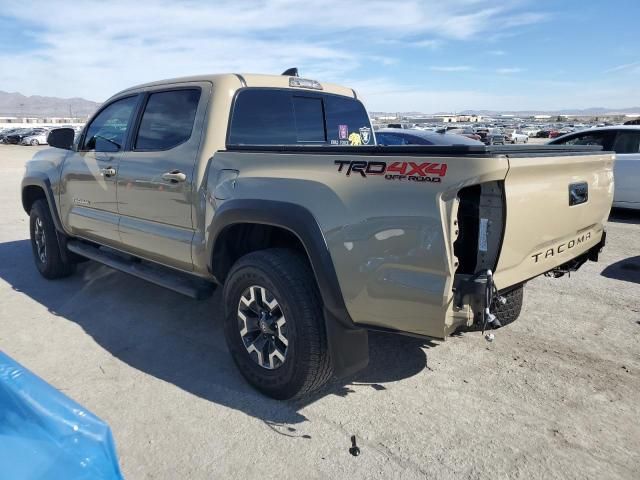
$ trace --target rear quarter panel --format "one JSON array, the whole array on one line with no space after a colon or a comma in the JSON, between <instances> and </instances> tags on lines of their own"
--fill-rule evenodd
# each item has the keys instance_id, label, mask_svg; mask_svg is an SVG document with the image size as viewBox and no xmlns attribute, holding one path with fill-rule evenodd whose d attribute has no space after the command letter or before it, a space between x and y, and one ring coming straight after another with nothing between
<instances>
[{"instance_id":1,"label":"rear quarter panel","mask_svg":"<svg viewBox=\"0 0 640 480\"><path fill-rule=\"evenodd\" d=\"M353 155L253 152L217 152L209 165L206 223L212 221L217 207L230 198L285 201L303 206L312 213L325 237L348 312L356 323L442 338L447 334L454 315L467 319L468 311L452 312L452 286L456 260L453 254L453 243L456 238L457 191L462 187L482 182L504 179L509 165L506 157L432 157ZM346 175L346 168L340 173L335 161L365 161L446 163L447 171L440 183L387 180L384 175ZM239 173L232 186L215 184L221 170L236 169ZM224 200L216 199L215 190L225 190Z\"/></svg>"}]
</instances>

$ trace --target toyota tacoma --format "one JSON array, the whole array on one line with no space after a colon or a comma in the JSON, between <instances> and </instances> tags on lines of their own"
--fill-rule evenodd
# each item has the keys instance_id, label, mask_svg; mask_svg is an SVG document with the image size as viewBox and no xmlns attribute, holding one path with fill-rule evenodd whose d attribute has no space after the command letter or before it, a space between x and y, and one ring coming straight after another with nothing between
<instances>
[{"instance_id":1,"label":"toyota tacoma","mask_svg":"<svg viewBox=\"0 0 640 480\"><path fill-rule=\"evenodd\" d=\"M155 82L126 89L104 102L75 141L73 129L54 129L47 138L51 148L39 152L27 164L22 186L22 204L30 219L30 236L36 267L45 278L54 279L70 275L79 261L90 259L198 299L206 296L216 285L223 286L225 337L232 357L247 381L265 394L280 399L303 395L323 385L332 376L350 375L368 364L368 329L442 339L460 328L497 328L518 318L525 282L542 274L557 276L576 270L587 260L596 260L605 240L604 224L612 204L614 155L594 147L558 146L378 146L367 112L353 89L299 77L294 70L281 75L231 74L191 77Z\"/></svg>"}]
</instances>

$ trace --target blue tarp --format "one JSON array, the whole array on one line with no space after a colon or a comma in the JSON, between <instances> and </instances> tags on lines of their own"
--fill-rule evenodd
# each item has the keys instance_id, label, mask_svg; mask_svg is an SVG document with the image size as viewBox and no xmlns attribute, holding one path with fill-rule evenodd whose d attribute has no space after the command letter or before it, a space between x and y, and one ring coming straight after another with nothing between
<instances>
[{"instance_id":1,"label":"blue tarp","mask_svg":"<svg viewBox=\"0 0 640 480\"><path fill-rule=\"evenodd\" d=\"M82 480L122 479L110 427L100 419L29 371L0 351L0 478L15 480L48 479Z\"/></svg>"}]
</instances>

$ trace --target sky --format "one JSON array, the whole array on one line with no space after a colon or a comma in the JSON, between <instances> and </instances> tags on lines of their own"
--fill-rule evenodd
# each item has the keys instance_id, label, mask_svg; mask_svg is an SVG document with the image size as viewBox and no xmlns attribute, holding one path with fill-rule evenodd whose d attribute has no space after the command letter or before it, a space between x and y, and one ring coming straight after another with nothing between
<instances>
[{"instance_id":1,"label":"sky","mask_svg":"<svg viewBox=\"0 0 640 480\"><path fill-rule=\"evenodd\" d=\"M469 109L510 110L553 110L597 107L618 108L640 107L640 0L393 0L354 2L345 0L195 1L26 1L0 0L0 90L31 95L81 97L100 102L128 86L159 79L209 73L242 72L279 74L288 67L298 66L301 76L355 87L370 111L454 112Z\"/></svg>"}]
</instances>

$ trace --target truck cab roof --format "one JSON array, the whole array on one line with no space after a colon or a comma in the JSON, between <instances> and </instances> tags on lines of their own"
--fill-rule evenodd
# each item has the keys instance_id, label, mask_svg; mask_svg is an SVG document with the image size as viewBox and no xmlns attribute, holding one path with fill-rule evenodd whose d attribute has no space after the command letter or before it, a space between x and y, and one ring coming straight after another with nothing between
<instances>
[{"instance_id":1,"label":"truck cab roof","mask_svg":"<svg viewBox=\"0 0 640 480\"><path fill-rule=\"evenodd\" d=\"M137 85L121 91L111 97L112 98L122 95L123 93L132 92L158 86L199 82L209 82L220 87L229 89L230 94L241 88L281 88L320 91L327 93L357 98L356 92L350 88L327 82L321 82L300 77L296 77L284 75L272 75L249 73L227 73L223 74L210 74L171 78ZM292 79L314 82L321 87L312 89L304 86L296 86L292 85Z\"/></svg>"}]
</instances>

